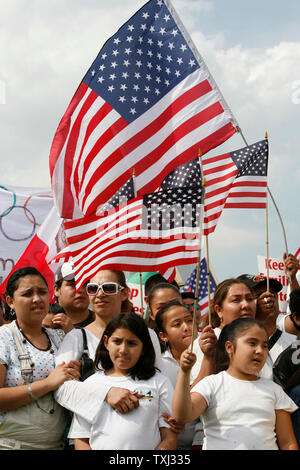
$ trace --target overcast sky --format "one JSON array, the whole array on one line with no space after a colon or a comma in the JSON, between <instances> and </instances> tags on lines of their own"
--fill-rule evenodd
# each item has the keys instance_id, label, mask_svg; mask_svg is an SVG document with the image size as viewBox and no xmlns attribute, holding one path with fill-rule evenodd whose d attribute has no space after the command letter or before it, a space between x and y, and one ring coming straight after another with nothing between
<instances>
[{"instance_id":1,"label":"overcast sky","mask_svg":"<svg viewBox=\"0 0 300 470\"><path fill-rule=\"evenodd\" d=\"M249 2L237 0L173 0L173 4L186 28L190 34L237 120L249 144L262 139L267 130L270 144L269 167L269 186L277 204L285 226L289 251L295 252L300 245L299 202L300 170L299 162L300 72L300 2L296 0L285 2L277 0L253 0ZM58 124L81 80L105 41L145 2L137 0L40 0L0 0L0 91L1 185L50 187L48 160L52 140ZM210 260L219 281L233 275L257 272L257 255L266 255L266 227L264 210L227 210L223 213L215 232L209 238ZM282 229L272 202L269 198L269 249L271 257L281 257L285 247ZM243 147L244 143L240 135L236 135L209 154L215 155ZM182 271L184 277L191 270L192 266Z\"/></svg>"}]
</instances>

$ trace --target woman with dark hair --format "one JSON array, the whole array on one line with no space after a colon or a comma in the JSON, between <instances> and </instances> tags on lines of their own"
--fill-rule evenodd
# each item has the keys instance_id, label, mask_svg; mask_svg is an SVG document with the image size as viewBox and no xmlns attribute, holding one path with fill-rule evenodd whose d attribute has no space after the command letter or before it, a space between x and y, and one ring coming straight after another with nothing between
<instances>
[{"instance_id":1,"label":"woman with dark hair","mask_svg":"<svg viewBox=\"0 0 300 470\"><path fill-rule=\"evenodd\" d=\"M121 271L103 270L98 272L87 284L86 288L89 299L90 305L95 315L95 320L83 329L86 334L89 356L94 360L96 349L102 336L104 330L111 319L115 316L122 312L128 312L131 308L128 298L129 292L124 273ZM56 363L72 359L79 361L84 350L82 329L72 329L66 336L56 356Z\"/></svg>"},{"instance_id":2,"label":"woman with dark hair","mask_svg":"<svg viewBox=\"0 0 300 470\"><path fill-rule=\"evenodd\" d=\"M122 450L168 450L176 448L177 435L171 431L163 418L163 413L170 413L173 389L168 379L155 369L155 354L148 329L143 319L134 313L122 313L109 322L104 332L96 352L95 363L97 370L95 374L87 379L86 383L101 390L103 385L115 387L125 387L135 394L139 394L142 404L129 414L119 415L105 402L93 422L76 415L74 416L69 435L74 440L75 450L109 450L113 449Z\"/></svg>"},{"instance_id":3,"label":"woman with dark hair","mask_svg":"<svg viewBox=\"0 0 300 470\"><path fill-rule=\"evenodd\" d=\"M0 449L37 449L48 450L63 449L64 444L63 437L67 424L67 416L65 410L54 401L53 392L65 381L79 376L65 363L55 367L54 356L62 339L56 330L42 328L42 322L48 311L49 305L49 293L46 280L34 267L25 267L15 271L8 280L6 291L6 302L13 311L16 319L0 328Z\"/></svg>"},{"instance_id":4,"label":"woman with dark hair","mask_svg":"<svg viewBox=\"0 0 300 470\"><path fill-rule=\"evenodd\" d=\"M195 384L204 377L215 372L215 362L216 346L217 340L224 326L229 324L234 320L240 318L254 318L256 313L256 304L252 289L243 281L235 278L231 278L225 280L218 285L214 293L211 316L211 324L204 327L200 338L195 340L193 350L197 357L197 360L191 371L191 377ZM272 362L268 356L266 363L260 373L263 377L272 379Z\"/></svg>"},{"instance_id":5,"label":"woman with dark hair","mask_svg":"<svg viewBox=\"0 0 300 470\"><path fill-rule=\"evenodd\" d=\"M95 321L91 323L82 329L74 329L67 334L64 339L55 358L57 364L72 360L79 361L81 360L85 349L84 344L84 332L86 337L87 351L89 358L93 361L95 357L96 350L101 339L104 331L111 320L122 312L128 312L132 309L132 305L128 298L129 296L129 289L126 283L125 275L122 271L110 270L101 270L90 280L86 287L92 309L95 314ZM94 417L99 407L101 407L104 400L119 412L124 413L134 410L139 404L139 400L137 396L124 387L103 387L101 393L96 393L89 387L85 385L85 381L81 383L73 381L63 384L54 395L60 404L69 410L80 415L86 416L87 408L89 408L91 417ZM154 331L150 332L156 355L156 365L160 369L161 356L159 342L157 337ZM76 400L74 398L76 391Z\"/></svg>"}]
</instances>

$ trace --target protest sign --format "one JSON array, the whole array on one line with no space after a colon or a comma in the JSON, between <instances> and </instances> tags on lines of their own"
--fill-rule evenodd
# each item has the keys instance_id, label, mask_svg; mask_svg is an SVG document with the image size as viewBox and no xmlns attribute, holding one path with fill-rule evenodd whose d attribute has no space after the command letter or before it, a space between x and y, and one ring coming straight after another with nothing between
<instances>
[{"instance_id":1,"label":"protest sign","mask_svg":"<svg viewBox=\"0 0 300 470\"><path fill-rule=\"evenodd\" d=\"M282 258L269 258L269 260L264 256L258 256L258 266L259 274L265 276L267 275L267 269L269 265L269 277L277 279L283 286L282 290L278 293L279 309L281 313L286 313L287 307L287 290L289 282L285 272L284 266L284 262Z\"/></svg>"},{"instance_id":2,"label":"protest sign","mask_svg":"<svg viewBox=\"0 0 300 470\"><path fill-rule=\"evenodd\" d=\"M127 284L130 290L130 294L129 299L133 304L134 309L136 313L146 318L148 310L147 305L144 299L145 297L145 284L147 280L155 274L159 274L156 272L150 272L146 273L142 273L142 288L143 292L141 297L141 288L140 273L135 273L127 279Z\"/></svg>"}]
</instances>

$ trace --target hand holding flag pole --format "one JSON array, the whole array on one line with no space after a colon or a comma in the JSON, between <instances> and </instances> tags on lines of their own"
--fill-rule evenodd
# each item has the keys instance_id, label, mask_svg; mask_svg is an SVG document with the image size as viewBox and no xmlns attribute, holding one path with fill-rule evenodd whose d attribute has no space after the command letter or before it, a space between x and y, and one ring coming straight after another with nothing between
<instances>
[{"instance_id":1,"label":"hand holding flag pole","mask_svg":"<svg viewBox=\"0 0 300 470\"><path fill-rule=\"evenodd\" d=\"M197 269L196 284L194 304L193 318L192 337L191 348L191 352L193 352L193 345L196 328L196 321L197 307L199 291L200 267L201 259L202 237L202 231L204 212L205 192L206 182L203 173L201 157L201 150L199 149L198 153L199 163L201 171L202 181L201 203L200 216L200 225L199 223L200 230L199 247L198 256Z\"/></svg>"},{"instance_id":2,"label":"hand holding flag pole","mask_svg":"<svg viewBox=\"0 0 300 470\"><path fill-rule=\"evenodd\" d=\"M209 254L208 235L206 235L206 245L207 263L207 272L208 298L208 311L209 325L211 325L211 311L210 292L210 269Z\"/></svg>"}]
</instances>

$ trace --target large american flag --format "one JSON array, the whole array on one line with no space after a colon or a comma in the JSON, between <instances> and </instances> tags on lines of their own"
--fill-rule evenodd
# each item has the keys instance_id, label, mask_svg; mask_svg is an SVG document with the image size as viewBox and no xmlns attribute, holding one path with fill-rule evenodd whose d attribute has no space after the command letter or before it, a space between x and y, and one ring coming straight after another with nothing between
<instances>
[{"instance_id":1,"label":"large american flag","mask_svg":"<svg viewBox=\"0 0 300 470\"><path fill-rule=\"evenodd\" d=\"M163 179L171 170L193 158L201 148L202 155L224 142L236 132L237 123L214 81L207 67L177 15L169 0L150 0L106 42L80 84L63 117L55 134L50 153L50 175L57 209L60 216L68 219L95 213L98 207L107 202L130 177L135 169L137 196L155 191Z\"/></svg>"},{"instance_id":2,"label":"large american flag","mask_svg":"<svg viewBox=\"0 0 300 470\"><path fill-rule=\"evenodd\" d=\"M201 187L202 179L205 178L205 194L204 213L203 234L206 235L213 232L221 215L223 208L265 208L267 197L268 139L266 139L236 151L212 157L206 156L202 158L203 176L202 178L200 168L199 157L173 170L164 180L161 185L164 188L173 188L185 186L189 183L195 186Z\"/></svg>"},{"instance_id":3,"label":"large american flag","mask_svg":"<svg viewBox=\"0 0 300 470\"><path fill-rule=\"evenodd\" d=\"M205 315L208 311L208 301L209 303L208 294L208 275L207 261L205 257L201 259L200 268L199 278L198 299L198 303L200 307L201 315ZM187 279L182 290L186 292L191 292L196 293L197 275L197 266ZM217 285L217 281L215 276L212 271L210 266L209 276L210 274L210 291L211 299Z\"/></svg>"},{"instance_id":4,"label":"large american flag","mask_svg":"<svg viewBox=\"0 0 300 470\"><path fill-rule=\"evenodd\" d=\"M86 216L80 219L64 222L69 249L74 263L76 285L78 289L101 269L116 269L133 272L165 271L174 266L197 263L199 246L199 220L201 189L191 191L187 190L168 190L137 197L116 208L98 215Z\"/></svg>"}]
</instances>

